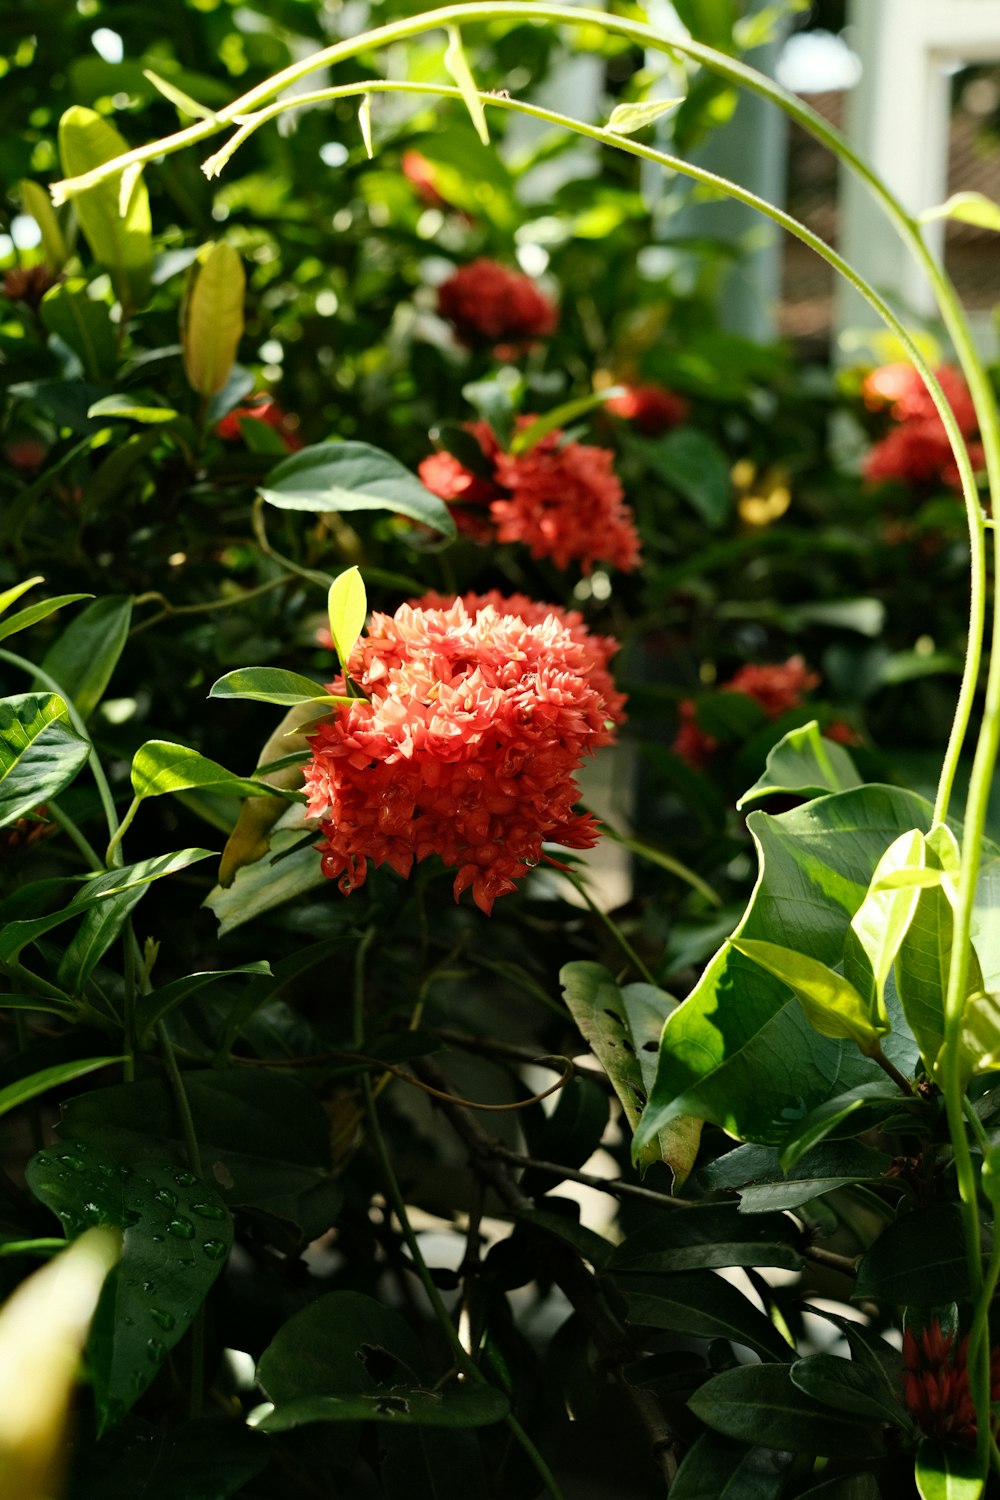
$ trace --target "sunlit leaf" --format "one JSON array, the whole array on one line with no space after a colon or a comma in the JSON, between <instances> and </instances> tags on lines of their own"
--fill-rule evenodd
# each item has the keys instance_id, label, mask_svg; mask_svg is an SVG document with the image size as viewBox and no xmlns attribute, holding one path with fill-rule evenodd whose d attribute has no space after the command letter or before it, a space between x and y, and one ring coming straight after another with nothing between
<instances>
[{"instance_id":1,"label":"sunlit leaf","mask_svg":"<svg viewBox=\"0 0 1000 1500\"><path fill-rule=\"evenodd\" d=\"M359 570L356 566L347 569L335 578L328 593L328 617L330 630L338 657L345 672L352 652L364 626L367 613L367 593Z\"/></svg>"},{"instance_id":2,"label":"sunlit leaf","mask_svg":"<svg viewBox=\"0 0 1000 1500\"><path fill-rule=\"evenodd\" d=\"M450 25L447 29L448 43L444 57L445 67L459 88L477 134L484 145L489 145L490 138L484 110L464 49L459 28Z\"/></svg>"},{"instance_id":3,"label":"sunlit leaf","mask_svg":"<svg viewBox=\"0 0 1000 1500\"><path fill-rule=\"evenodd\" d=\"M120 301L128 311L142 307L149 292L152 263L151 221L147 189L140 179L132 186L126 215L120 213L119 192L121 174L117 174L96 185L73 194L73 205L82 229L96 259L108 270ZM107 120L93 110L74 104L64 113L59 124L59 151L65 178L77 177L128 151L128 144Z\"/></svg>"},{"instance_id":4,"label":"sunlit leaf","mask_svg":"<svg viewBox=\"0 0 1000 1500\"><path fill-rule=\"evenodd\" d=\"M59 792L74 779L88 759L91 747L66 724L66 707L62 698L52 693L14 695L0 700L0 828L29 813Z\"/></svg>"},{"instance_id":5,"label":"sunlit leaf","mask_svg":"<svg viewBox=\"0 0 1000 1500\"><path fill-rule=\"evenodd\" d=\"M620 135L631 135L677 108L684 101L682 97L621 104L614 107L605 129Z\"/></svg>"},{"instance_id":6,"label":"sunlit leaf","mask_svg":"<svg viewBox=\"0 0 1000 1500\"><path fill-rule=\"evenodd\" d=\"M363 442L323 443L303 449L275 467L259 492L268 503L280 508L325 513L361 510L383 510L408 517L450 538L456 534L455 523L445 503L426 489L414 475L390 455Z\"/></svg>"},{"instance_id":7,"label":"sunlit leaf","mask_svg":"<svg viewBox=\"0 0 1000 1500\"><path fill-rule=\"evenodd\" d=\"M214 682L209 694L211 698L244 699L288 706L309 702L318 704L341 704L355 701L347 697L330 694L318 683L299 674L277 668L254 667L236 669Z\"/></svg>"},{"instance_id":8,"label":"sunlit leaf","mask_svg":"<svg viewBox=\"0 0 1000 1500\"><path fill-rule=\"evenodd\" d=\"M927 223L942 219L949 219L1000 232L1000 205L981 193L973 191L963 191L953 195L943 203L919 213L918 219L920 223Z\"/></svg>"},{"instance_id":9,"label":"sunlit leaf","mask_svg":"<svg viewBox=\"0 0 1000 1500\"><path fill-rule=\"evenodd\" d=\"M245 275L240 257L230 245L223 241L204 245L189 272L181 314L181 340L185 373L192 389L203 397L211 397L224 389L231 373L244 326Z\"/></svg>"}]
</instances>

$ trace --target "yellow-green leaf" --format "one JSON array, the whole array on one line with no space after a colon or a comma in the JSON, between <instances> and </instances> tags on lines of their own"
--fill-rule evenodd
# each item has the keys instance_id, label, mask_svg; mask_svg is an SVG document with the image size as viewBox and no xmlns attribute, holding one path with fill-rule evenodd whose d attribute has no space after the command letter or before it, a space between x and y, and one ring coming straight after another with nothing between
<instances>
[{"instance_id":1,"label":"yellow-green leaf","mask_svg":"<svg viewBox=\"0 0 1000 1500\"><path fill-rule=\"evenodd\" d=\"M212 110L196 101L182 90L160 76L150 69L143 69L143 76L166 98L177 107L182 114L194 118L213 120L216 116Z\"/></svg>"},{"instance_id":2,"label":"yellow-green leaf","mask_svg":"<svg viewBox=\"0 0 1000 1500\"><path fill-rule=\"evenodd\" d=\"M149 292L152 263L151 221L147 189L140 179L130 180L126 213L120 212L120 189L122 173L72 195L74 206L84 235L96 259L108 270L117 295L127 312L143 306ZM128 151L128 144L106 120L94 111L75 104L62 115L59 127L59 151L66 178L77 177Z\"/></svg>"},{"instance_id":3,"label":"yellow-green leaf","mask_svg":"<svg viewBox=\"0 0 1000 1500\"><path fill-rule=\"evenodd\" d=\"M919 214L919 222L926 223L942 219L949 219L1000 232L1000 205L981 193L972 191L964 191L953 195L945 202Z\"/></svg>"},{"instance_id":4,"label":"yellow-green leaf","mask_svg":"<svg viewBox=\"0 0 1000 1500\"><path fill-rule=\"evenodd\" d=\"M350 656L364 626L367 613L367 597L364 583L358 568L354 565L338 575L331 585L328 595L328 614L331 634L338 657L346 674Z\"/></svg>"},{"instance_id":5,"label":"yellow-green leaf","mask_svg":"<svg viewBox=\"0 0 1000 1500\"><path fill-rule=\"evenodd\" d=\"M821 962L806 955L770 942L735 938L730 940L733 947L785 983L794 991L811 1026L823 1036L852 1039L865 1053L870 1053L888 1028L872 1020L862 997L849 981Z\"/></svg>"},{"instance_id":6,"label":"yellow-green leaf","mask_svg":"<svg viewBox=\"0 0 1000 1500\"><path fill-rule=\"evenodd\" d=\"M0 593L0 614L2 614L26 592L36 585L45 581L41 575L37 575L25 581L13 586L9 589Z\"/></svg>"},{"instance_id":7,"label":"yellow-green leaf","mask_svg":"<svg viewBox=\"0 0 1000 1500\"><path fill-rule=\"evenodd\" d=\"M358 119L363 141L368 159L372 160L374 155L373 148L371 112L371 96L365 93L358 108Z\"/></svg>"},{"instance_id":8,"label":"yellow-green leaf","mask_svg":"<svg viewBox=\"0 0 1000 1500\"><path fill-rule=\"evenodd\" d=\"M484 145L489 145L490 138L482 102L464 51L460 31L451 25L448 29L448 44L444 59L445 67L459 88L477 134Z\"/></svg>"},{"instance_id":9,"label":"yellow-green leaf","mask_svg":"<svg viewBox=\"0 0 1000 1500\"><path fill-rule=\"evenodd\" d=\"M851 926L870 964L875 984L877 1015L881 1023L888 1027L884 998L885 987L897 954L912 921L921 894L918 886L888 889L879 885L883 877L923 869L926 859L924 838L920 830L911 830L895 839L877 864L867 896L852 919Z\"/></svg>"},{"instance_id":10,"label":"yellow-green leaf","mask_svg":"<svg viewBox=\"0 0 1000 1500\"><path fill-rule=\"evenodd\" d=\"M23 208L37 222L42 238L42 245L46 264L54 272L61 271L69 257L69 251L57 216L47 191L35 182L27 179L20 184L20 195Z\"/></svg>"},{"instance_id":11,"label":"yellow-green leaf","mask_svg":"<svg viewBox=\"0 0 1000 1500\"><path fill-rule=\"evenodd\" d=\"M630 135L652 123L684 102L683 96L671 99L619 104L614 108L605 129L620 135Z\"/></svg>"},{"instance_id":12,"label":"yellow-green leaf","mask_svg":"<svg viewBox=\"0 0 1000 1500\"><path fill-rule=\"evenodd\" d=\"M245 274L238 254L225 241L204 245L190 270L181 316L181 339L185 372L192 389L202 396L211 396L222 390L232 370L244 325L243 311L245 287Z\"/></svg>"}]
</instances>

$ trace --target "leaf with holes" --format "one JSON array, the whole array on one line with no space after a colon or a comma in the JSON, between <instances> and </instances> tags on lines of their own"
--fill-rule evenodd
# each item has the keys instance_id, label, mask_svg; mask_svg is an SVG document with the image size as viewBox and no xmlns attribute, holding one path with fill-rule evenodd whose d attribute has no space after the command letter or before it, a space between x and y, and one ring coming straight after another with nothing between
<instances>
[{"instance_id":1,"label":"leaf with holes","mask_svg":"<svg viewBox=\"0 0 1000 1500\"><path fill-rule=\"evenodd\" d=\"M671 997L649 985L633 984L622 990L603 966L585 960L565 965L559 976L566 1002L582 1034L611 1080L630 1126L635 1132L655 1076L659 1036L665 1019L674 1003ZM659 1159L671 1167L678 1186L688 1176L697 1153L701 1130L696 1121L679 1119L647 1143L636 1159L642 1171Z\"/></svg>"},{"instance_id":2,"label":"leaf with holes","mask_svg":"<svg viewBox=\"0 0 1000 1500\"><path fill-rule=\"evenodd\" d=\"M163 1155L140 1163L95 1144L73 1141L44 1149L27 1165L27 1180L34 1194L57 1214L71 1240L94 1224L111 1224L123 1232L122 1260L105 1285L90 1334L87 1359L101 1431L105 1430L126 1413L153 1380L170 1350L186 1331L224 1265L232 1243L232 1219L214 1188Z\"/></svg>"}]
</instances>

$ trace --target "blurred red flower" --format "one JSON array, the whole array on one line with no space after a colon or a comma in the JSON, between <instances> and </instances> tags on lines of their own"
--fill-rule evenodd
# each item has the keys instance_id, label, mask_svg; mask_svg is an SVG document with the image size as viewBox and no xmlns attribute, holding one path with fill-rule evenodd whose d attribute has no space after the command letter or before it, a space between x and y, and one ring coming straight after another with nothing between
<instances>
[{"instance_id":1,"label":"blurred red flower","mask_svg":"<svg viewBox=\"0 0 1000 1500\"><path fill-rule=\"evenodd\" d=\"M719 685L719 691L742 693L758 704L768 719L775 719L801 704L806 694L820 683L820 675L808 669L802 655L795 655L783 663L761 664L747 663L729 679ZM679 725L673 744L674 753L695 767L701 768L718 746L718 741L704 732L697 723L697 705L694 699L685 699L678 702Z\"/></svg>"},{"instance_id":2,"label":"blurred red flower","mask_svg":"<svg viewBox=\"0 0 1000 1500\"><path fill-rule=\"evenodd\" d=\"M918 487L938 483L954 489L960 488L959 473L943 422L921 377L910 364L897 363L875 368L862 384L862 397L870 411L887 410L896 426L870 449L864 467L864 476L870 484L896 480ZM967 439L977 431L978 422L969 389L960 371L946 364L935 371L962 434ZM982 445L977 442L968 444L973 467L980 468L985 464Z\"/></svg>"},{"instance_id":3,"label":"blurred red flower","mask_svg":"<svg viewBox=\"0 0 1000 1500\"><path fill-rule=\"evenodd\" d=\"M365 883L368 860L389 864L406 878L415 863L436 854L455 871L454 896L471 886L474 902L488 915L496 898L509 892L542 856L543 841L583 849L597 840L593 816L572 811L579 792L573 775L585 755L614 737L609 720L621 706L606 700L594 680L599 668L593 645L551 611L535 623L486 603L468 609L457 599L447 608L402 605L393 616L373 614L369 635L358 642L349 662L350 677L367 696L338 707L312 738L313 758L305 773L309 817L320 819L322 868L347 893Z\"/></svg>"},{"instance_id":4,"label":"blurred red flower","mask_svg":"<svg viewBox=\"0 0 1000 1500\"><path fill-rule=\"evenodd\" d=\"M279 433L289 451L299 451L304 445L295 431L292 420L272 397L262 393L254 396L246 403L234 408L215 425L215 435L227 441L242 441L242 434L239 424L241 419L251 419L264 423Z\"/></svg>"},{"instance_id":5,"label":"blurred red flower","mask_svg":"<svg viewBox=\"0 0 1000 1500\"><path fill-rule=\"evenodd\" d=\"M631 422L641 434L652 437L665 433L683 422L689 413L689 402L654 382L631 386L626 384L623 395L610 399L606 404L606 409L614 415Z\"/></svg>"},{"instance_id":6,"label":"blurred red flower","mask_svg":"<svg viewBox=\"0 0 1000 1500\"><path fill-rule=\"evenodd\" d=\"M537 287L530 278L487 258L479 258L458 269L438 287L438 313L451 323L459 340L469 346L504 343L516 350L554 331L558 320L558 309Z\"/></svg>"}]
</instances>

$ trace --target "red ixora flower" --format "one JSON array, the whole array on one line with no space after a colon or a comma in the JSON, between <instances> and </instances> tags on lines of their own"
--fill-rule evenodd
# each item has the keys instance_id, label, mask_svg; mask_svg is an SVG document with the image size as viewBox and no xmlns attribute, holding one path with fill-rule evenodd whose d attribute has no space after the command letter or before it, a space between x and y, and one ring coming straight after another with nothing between
<instances>
[{"instance_id":1,"label":"red ixora flower","mask_svg":"<svg viewBox=\"0 0 1000 1500\"><path fill-rule=\"evenodd\" d=\"M763 664L746 663L730 679L719 685L719 690L744 694L758 704L768 719L775 719L801 704L805 695L819 684L819 674L808 669L802 655L795 655L783 663ZM673 744L674 753L695 767L702 767L718 746L718 742L699 727L696 717L697 705L693 699L683 699L678 704L680 723Z\"/></svg>"},{"instance_id":2,"label":"red ixora flower","mask_svg":"<svg viewBox=\"0 0 1000 1500\"><path fill-rule=\"evenodd\" d=\"M925 1435L974 1447L977 1440L977 1419L970 1391L967 1365L968 1337L963 1338L954 1348L954 1335L944 1333L938 1318L933 1318L917 1336L908 1328L903 1335L904 1395L906 1405ZM1000 1350L992 1349L990 1356L990 1403L1000 1401Z\"/></svg>"},{"instance_id":3,"label":"red ixora flower","mask_svg":"<svg viewBox=\"0 0 1000 1500\"><path fill-rule=\"evenodd\" d=\"M870 484L894 480L918 486L941 483L954 490L960 487L959 473L943 423L923 381L911 364L895 363L873 369L862 384L862 394L866 406L873 411L887 410L896 425L871 449L864 464L864 476ZM963 436L968 439L976 432L978 424L974 405L964 377L954 366L942 365L935 372ZM985 463L982 445L975 441L968 445L973 466L979 469Z\"/></svg>"},{"instance_id":4,"label":"red ixora flower","mask_svg":"<svg viewBox=\"0 0 1000 1500\"><path fill-rule=\"evenodd\" d=\"M215 431L216 435L226 441L241 441L242 435L239 424L241 419L252 419L263 423L275 430L280 435L289 451L298 451L304 445L295 430L294 421L272 397L262 393L254 396L245 404L235 407L216 424Z\"/></svg>"},{"instance_id":5,"label":"red ixora flower","mask_svg":"<svg viewBox=\"0 0 1000 1500\"><path fill-rule=\"evenodd\" d=\"M537 287L531 278L487 258L479 258L457 269L438 287L438 313L451 323L459 340L469 346L504 344L517 350L554 331L558 320L558 309Z\"/></svg>"},{"instance_id":6,"label":"red ixora flower","mask_svg":"<svg viewBox=\"0 0 1000 1500\"><path fill-rule=\"evenodd\" d=\"M430 490L455 506L454 515L460 528L479 539L526 543L535 558L549 558L562 569L577 561L587 575L597 561L605 561L626 572L636 567L640 559L640 540L613 467L614 455L606 448L564 441L561 431L552 431L525 454L503 452L487 423L466 423L466 430L476 438L493 471L492 482L481 480L450 455L434 454L419 465L420 478ZM485 515L464 510L465 503L486 506L493 533L484 528ZM519 428L531 424L532 416L519 418Z\"/></svg>"},{"instance_id":7,"label":"red ixora flower","mask_svg":"<svg viewBox=\"0 0 1000 1500\"><path fill-rule=\"evenodd\" d=\"M471 887L475 903L485 912L541 859L543 841L584 849L597 841L594 817L572 811L579 793L573 775L585 756L614 738L614 719L621 717L621 697L605 698L608 643L588 634L577 620L546 606L530 606L528 621L516 612L521 601L470 596L469 603L402 605L393 616L373 614L368 636L357 643L348 665L351 678L367 696L338 707L312 738L313 758L305 773L308 817L320 819L322 870L348 893L365 883L368 861L390 864L404 878L418 861L436 854L455 871L454 896Z\"/></svg>"},{"instance_id":8,"label":"red ixora flower","mask_svg":"<svg viewBox=\"0 0 1000 1500\"><path fill-rule=\"evenodd\" d=\"M614 415L627 420L643 435L653 437L663 434L682 423L689 414L689 402L654 382L635 385L623 385L623 395L610 399L606 404L606 409Z\"/></svg>"}]
</instances>

